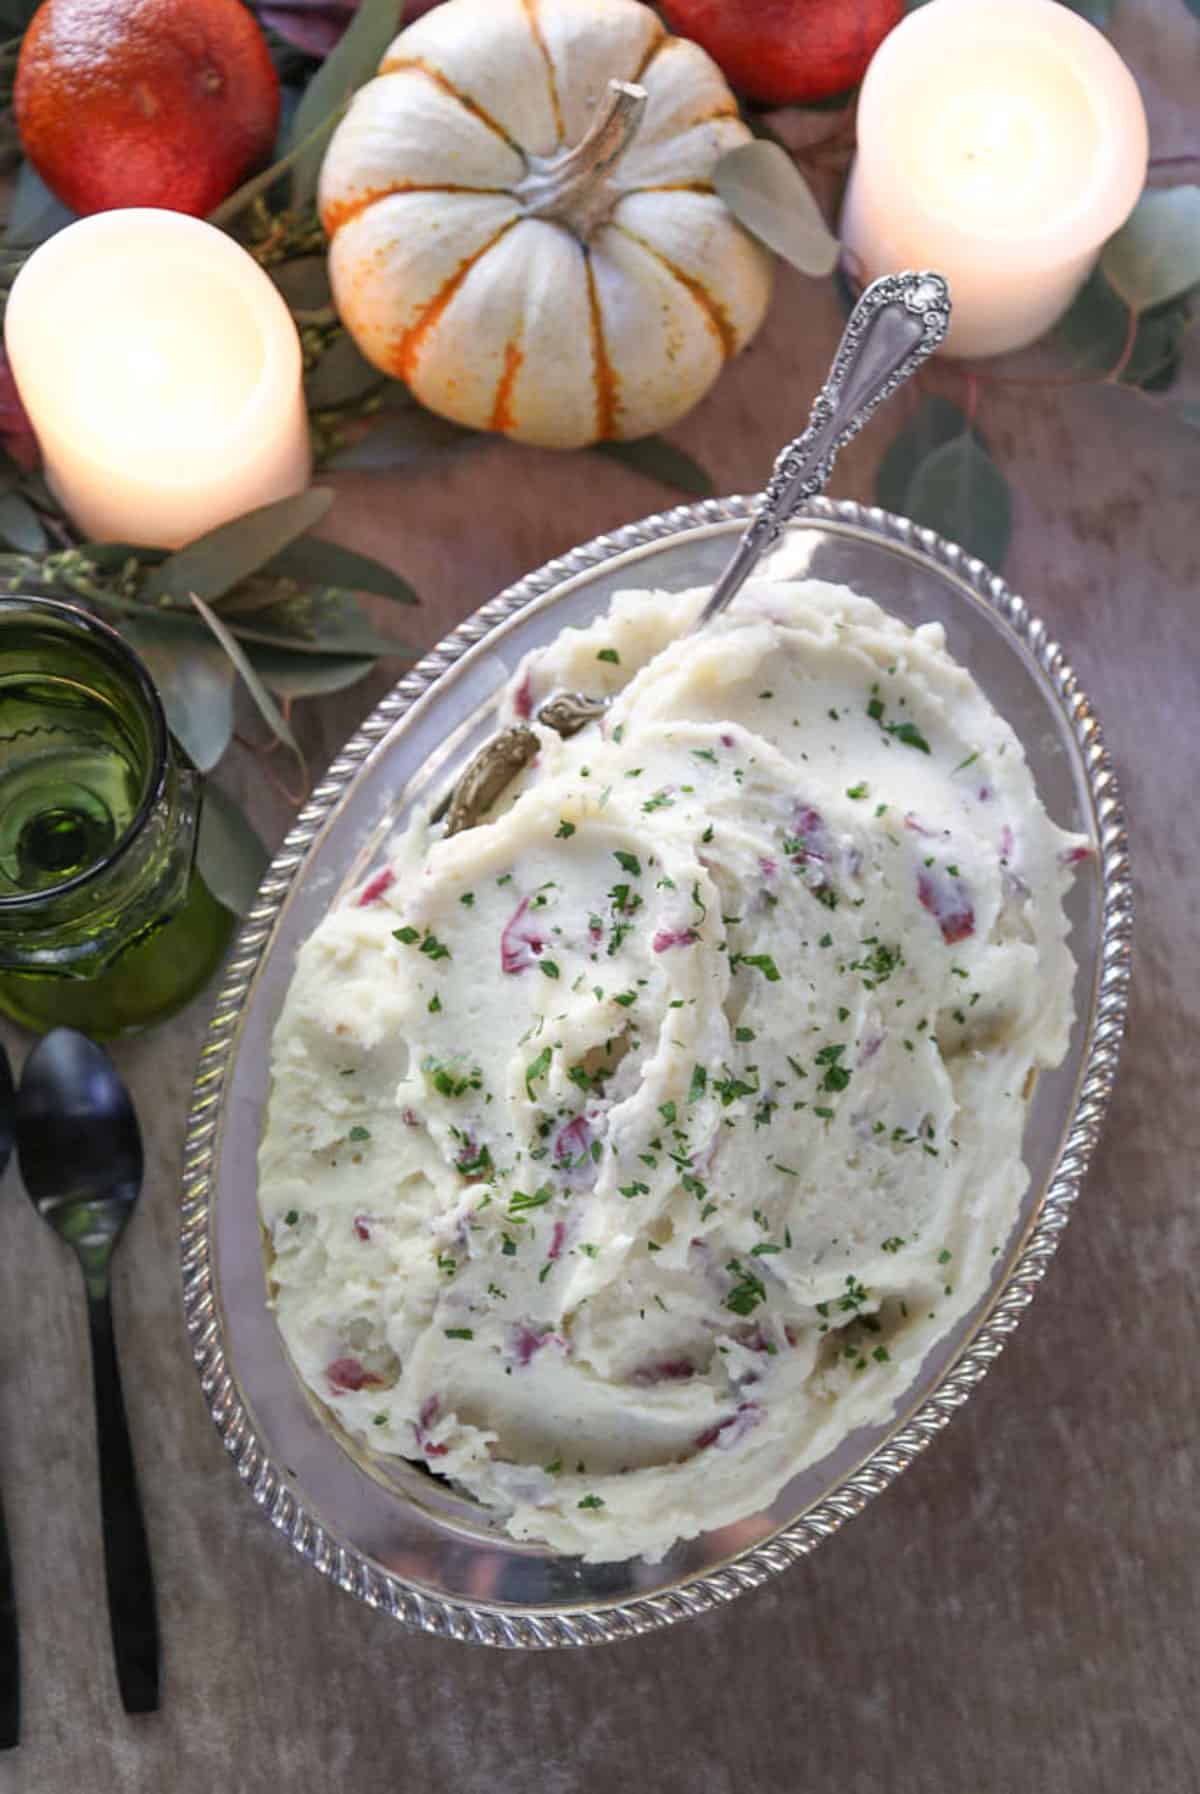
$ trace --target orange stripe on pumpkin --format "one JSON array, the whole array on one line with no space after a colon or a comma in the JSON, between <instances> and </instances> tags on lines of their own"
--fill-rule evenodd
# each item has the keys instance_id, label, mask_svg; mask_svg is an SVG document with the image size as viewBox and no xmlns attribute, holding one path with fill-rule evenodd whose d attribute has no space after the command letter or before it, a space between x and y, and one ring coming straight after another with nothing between
<instances>
[{"instance_id":1,"label":"orange stripe on pumpkin","mask_svg":"<svg viewBox=\"0 0 1200 1794\"><path fill-rule=\"evenodd\" d=\"M618 382L608 354L599 299L590 258L585 248L583 255L587 281L594 366L594 380L596 399L595 429L598 441L615 439L618 403Z\"/></svg>"},{"instance_id":2,"label":"orange stripe on pumpkin","mask_svg":"<svg viewBox=\"0 0 1200 1794\"><path fill-rule=\"evenodd\" d=\"M412 381L422 345L436 325L474 266L518 221L513 220L506 224L473 254L463 260L410 328L402 334L394 350L387 358L387 371L406 381Z\"/></svg>"},{"instance_id":3,"label":"orange stripe on pumpkin","mask_svg":"<svg viewBox=\"0 0 1200 1794\"><path fill-rule=\"evenodd\" d=\"M518 337L511 340L505 347L505 365L497 387L493 409L488 426L491 430L502 433L513 430L516 426L516 419L512 407L512 398L516 380L525 358Z\"/></svg>"},{"instance_id":4,"label":"orange stripe on pumpkin","mask_svg":"<svg viewBox=\"0 0 1200 1794\"><path fill-rule=\"evenodd\" d=\"M538 0L521 0L523 10L528 21L531 33L545 63L551 105L559 145L564 141L565 133L555 70L538 15Z\"/></svg>"},{"instance_id":5,"label":"orange stripe on pumpkin","mask_svg":"<svg viewBox=\"0 0 1200 1794\"><path fill-rule=\"evenodd\" d=\"M510 136L501 124L471 97L455 86L443 72L421 58L406 58L386 59L379 69L379 76L416 72L423 75L443 92L455 100L524 159L524 151Z\"/></svg>"},{"instance_id":6,"label":"orange stripe on pumpkin","mask_svg":"<svg viewBox=\"0 0 1200 1794\"><path fill-rule=\"evenodd\" d=\"M377 202L392 196L414 193L440 193L469 194L487 197L502 197L507 190L451 184L427 184L412 182L398 182L385 186L368 190L350 199L328 203L321 211L321 223L327 235L331 238L346 224L359 216Z\"/></svg>"},{"instance_id":7,"label":"orange stripe on pumpkin","mask_svg":"<svg viewBox=\"0 0 1200 1794\"><path fill-rule=\"evenodd\" d=\"M701 282L683 271L658 249L625 226L614 221L611 226L656 259L693 298L713 330L721 346L723 355L727 359L736 353L738 344L736 331L725 309Z\"/></svg>"},{"instance_id":8,"label":"orange stripe on pumpkin","mask_svg":"<svg viewBox=\"0 0 1200 1794\"><path fill-rule=\"evenodd\" d=\"M632 81L636 83L641 82L651 64L659 53L671 40L665 28L660 28L659 33L655 39L649 44L641 62L631 77Z\"/></svg>"}]
</instances>

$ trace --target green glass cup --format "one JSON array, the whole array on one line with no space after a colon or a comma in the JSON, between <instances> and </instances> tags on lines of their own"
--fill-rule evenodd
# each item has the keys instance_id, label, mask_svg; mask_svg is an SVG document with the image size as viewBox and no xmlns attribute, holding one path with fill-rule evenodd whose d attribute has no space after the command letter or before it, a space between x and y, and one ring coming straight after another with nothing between
<instances>
[{"instance_id":1,"label":"green glass cup","mask_svg":"<svg viewBox=\"0 0 1200 1794\"><path fill-rule=\"evenodd\" d=\"M177 1011L203 987L225 953L234 919L212 896L193 866L202 797L199 776L170 737L160 701L145 666L115 631L77 607L23 596L0 596L0 1011L37 1032L68 1024L102 1040L145 1027Z\"/></svg>"}]
</instances>

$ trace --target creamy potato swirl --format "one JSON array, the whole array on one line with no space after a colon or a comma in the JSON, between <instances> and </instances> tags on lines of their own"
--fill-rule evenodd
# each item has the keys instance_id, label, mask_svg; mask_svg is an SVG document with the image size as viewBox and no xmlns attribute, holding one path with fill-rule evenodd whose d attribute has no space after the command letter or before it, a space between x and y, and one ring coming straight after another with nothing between
<instances>
[{"instance_id":1,"label":"creamy potato swirl","mask_svg":"<svg viewBox=\"0 0 1200 1794\"><path fill-rule=\"evenodd\" d=\"M304 947L276 1034L259 1187L275 1313L292 1360L314 1393L369 1450L418 1460L479 1500L513 1535L594 1560L661 1555L676 1541L751 1514L855 1427L887 1417L930 1347L981 1297L1027 1185L1020 1144L1031 1075L1066 1051L1074 971L1061 899L1087 846L1046 817L1016 735L946 651L939 624L911 630L847 589L783 579L756 583L703 635L680 639L703 594L623 593L591 628L568 631L519 670L507 702L518 717L559 687L612 693L607 719L567 742L545 732L539 757L487 823L447 840L422 818L393 846L386 865L328 915Z\"/></svg>"}]
</instances>

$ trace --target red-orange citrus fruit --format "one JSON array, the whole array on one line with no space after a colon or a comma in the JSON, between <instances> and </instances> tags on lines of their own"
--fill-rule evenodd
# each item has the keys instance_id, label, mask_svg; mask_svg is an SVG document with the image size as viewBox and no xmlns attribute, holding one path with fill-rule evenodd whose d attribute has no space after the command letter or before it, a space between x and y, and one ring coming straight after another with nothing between
<instances>
[{"instance_id":1,"label":"red-orange citrus fruit","mask_svg":"<svg viewBox=\"0 0 1200 1794\"><path fill-rule=\"evenodd\" d=\"M242 0L44 0L23 37L15 84L15 117L25 152L50 189L71 209L85 214L125 206L153 206L204 216L271 152L279 120L279 84L262 32Z\"/></svg>"}]
</instances>

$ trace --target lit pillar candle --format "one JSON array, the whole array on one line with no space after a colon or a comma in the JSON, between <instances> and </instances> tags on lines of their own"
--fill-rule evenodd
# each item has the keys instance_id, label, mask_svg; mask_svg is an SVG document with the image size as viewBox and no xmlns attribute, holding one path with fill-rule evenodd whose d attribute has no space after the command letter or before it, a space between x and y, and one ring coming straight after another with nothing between
<instances>
[{"instance_id":1,"label":"lit pillar candle","mask_svg":"<svg viewBox=\"0 0 1200 1794\"><path fill-rule=\"evenodd\" d=\"M280 294L258 264L225 233L193 217L167 210L133 209L94 214L66 228L37 249L16 277L5 317L5 344L16 383L38 438L49 483L87 539L175 547L248 510L304 489L311 473L298 331Z\"/></svg>"},{"instance_id":2,"label":"lit pillar candle","mask_svg":"<svg viewBox=\"0 0 1200 1794\"><path fill-rule=\"evenodd\" d=\"M863 82L858 111L858 150L847 191L841 233L865 280L911 267L933 267L949 279L954 312L945 353L963 356L993 355L1028 344L1045 332L1069 305L1107 238L1126 220L1144 186L1149 152L1145 111L1132 74L1100 32L1056 0L931 0L902 21L879 47Z\"/></svg>"}]
</instances>

